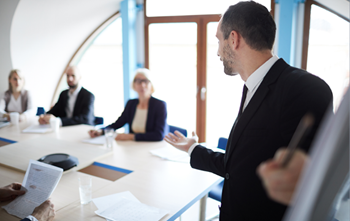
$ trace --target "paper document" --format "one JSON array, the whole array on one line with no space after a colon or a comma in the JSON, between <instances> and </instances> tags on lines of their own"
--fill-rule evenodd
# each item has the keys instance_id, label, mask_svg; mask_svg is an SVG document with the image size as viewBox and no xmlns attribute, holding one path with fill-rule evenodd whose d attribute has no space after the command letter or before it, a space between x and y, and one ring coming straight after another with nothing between
<instances>
[{"instance_id":1,"label":"paper document","mask_svg":"<svg viewBox=\"0 0 350 221\"><path fill-rule=\"evenodd\" d=\"M105 218L109 220L118 221L157 221L159 220L168 213L168 211L149 206L136 201L124 198L119 198L115 203L106 208L100 209L95 212L96 214Z\"/></svg>"},{"instance_id":2,"label":"paper document","mask_svg":"<svg viewBox=\"0 0 350 221\"><path fill-rule=\"evenodd\" d=\"M110 205L114 204L120 200L121 198L125 198L132 201L139 202L140 202L132 193L128 191L124 191L124 192L114 194L106 196L93 199L94 204L95 204L98 209L108 208Z\"/></svg>"},{"instance_id":3,"label":"paper document","mask_svg":"<svg viewBox=\"0 0 350 221\"><path fill-rule=\"evenodd\" d=\"M33 213L34 209L48 199L53 192L57 185L63 173L63 169L47 164L32 160L31 159L23 181L22 185L27 192L23 195L18 197L10 203L3 207L8 213L16 216L22 219L29 215Z\"/></svg>"},{"instance_id":4,"label":"paper document","mask_svg":"<svg viewBox=\"0 0 350 221\"><path fill-rule=\"evenodd\" d=\"M190 157L187 152L181 151L173 147L165 147L157 149L153 150L150 150L150 153L161 158L166 160L180 162L189 163L190 161Z\"/></svg>"},{"instance_id":5,"label":"paper document","mask_svg":"<svg viewBox=\"0 0 350 221\"><path fill-rule=\"evenodd\" d=\"M82 142L93 144L97 144L104 145L106 142L106 137L102 135L103 136L94 137L96 138L83 139Z\"/></svg>"},{"instance_id":6,"label":"paper document","mask_svg":"<svg viewBox=\"0 0 350 221\"><path fill-rule=\"evenodd\" d=\"M108 208L109 206L114 204L118 202L121 198L125 198L132 201L139 202L140 202L132 193L128 191L124 191L124 192L114 194L106 196L93 199L93 201L97 208L100 209ZM105 220L109 221L111 220L107 219Z\"/></svg>"},{"instance_id":7,"label":"paper document","mask_svg":"<svg viewBox=\"0 0 350 221\"><path fill-rule=\"evenodd\" d=\"M28 127L21 132L25 133L45 133L49 131L53 131L52 130L50 125L33 125Z\"/></svg>"}]
</instances>

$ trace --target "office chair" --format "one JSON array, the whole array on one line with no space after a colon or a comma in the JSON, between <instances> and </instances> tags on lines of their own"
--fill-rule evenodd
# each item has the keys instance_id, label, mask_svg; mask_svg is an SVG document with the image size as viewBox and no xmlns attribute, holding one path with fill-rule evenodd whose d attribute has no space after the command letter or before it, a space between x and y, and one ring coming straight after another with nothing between
<instances>
[{"instance_id":1,"label":"office chair","mask_svg":"<svg viewBox=\"0 0 350 221\"><path fill-rule=\"evenodd\" d=\"M95 129L99 129L103 127L104 121L103 117L96 117L95 115L94 123Z\"/></svg>"},{"instance_id":2,"label":"office chair","mask_svg":"<svg viewBox=\"0 0 350 221\"><path fill-rule=\"evenodd\" d=\"M224 181L222 181L217 185L209 192L208 197L209 197L220 202L221 202L222 194L223 185ZM218 148L221 149L226 150L227 141L229 141L225 138L221 137L218 141ZM217 217L218 216L213 216L215 217L208 219L211 220Z\"/></svg>"},{"instance_id":3,"label":"office chair","mask_svg":"<svg viewBox=\"0 0 350 221\"><path fill-rule=\"evenodd\" d=\"M187 130L185 129L170 125L169 126L169 132L174 133L175 131L176 130L180 132L186 137L187 137Z\"/></svg>"},{"instance_id":4,"label":"office chair","mask_svg":"<svg viewBox=\"0 0 350 221\"><path fill-rule=\"evenodd\" d=\"M45 114L45 109L42 107L38 107L37 110L36 116L41 116L39 115Z\"/></svg>"}]
</instances>

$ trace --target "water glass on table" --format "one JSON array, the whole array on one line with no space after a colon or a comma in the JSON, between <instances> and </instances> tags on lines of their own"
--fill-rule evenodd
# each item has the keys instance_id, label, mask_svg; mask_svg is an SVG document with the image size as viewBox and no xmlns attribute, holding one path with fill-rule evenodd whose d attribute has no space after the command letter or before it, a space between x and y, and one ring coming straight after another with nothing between
<instances>
[{"instance_id":1,"label":"water glass on table","mask_svg":"<svg viewBox=\"0 0 350 221\"><path fill-rule=\"evenodd\" d=\"M51 127L54 132L58 132L59 131L60 123L60 119L55 117L51 117L50 119L50 123Z\"/></svg>"},{"instance_id":2,"label":"water glass on table","mask_svg":"<svg viewBox=\"0 0 350 221\"><path fill-rule=\"evenodd\" d=\"M19 113L17 112L12 112L8 115L10 115L10 120L12 124L17 125L19 122Z\"/></svg>"},{"instance_id":3,"label":"water glass on table","mask_svg":"<svg viewBox=\"0 0 350 221\"><path fill-rule=\"evenodd\" d=\"M114 129L112 128L105 128L104 131L105 136L106 140L106 145L107 149L112 149L113 145L114 135Z\"/></svg>"},{"instance_id":4,"label":"water glass on table","mask_svg":"<svg viewBox=\"0 0 350 221\"><path fill-rule=\"evenodd\" d=\"M81 204L88 204L92 199L92 179L91 177L83 176L78 178L79 180L79 188L80 200Z\"/></svg>"}]
</instances>

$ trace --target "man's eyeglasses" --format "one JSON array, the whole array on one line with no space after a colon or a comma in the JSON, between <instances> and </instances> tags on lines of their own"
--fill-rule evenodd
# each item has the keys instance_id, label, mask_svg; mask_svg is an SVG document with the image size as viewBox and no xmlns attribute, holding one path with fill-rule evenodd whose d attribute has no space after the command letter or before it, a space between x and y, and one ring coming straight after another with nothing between
<instances>
[{"instance_id":1,"label":"man's eyeglasses","mask_svg":"<svg viewBox=\"0 0 350 221\"><path fill-rule=\"evenodd\" d=\"M134 83L138 84L142 84L143 83L148 84L150 81L147 79L140 79L136 78L134 81Z\"/></svg>"}]
</instances>

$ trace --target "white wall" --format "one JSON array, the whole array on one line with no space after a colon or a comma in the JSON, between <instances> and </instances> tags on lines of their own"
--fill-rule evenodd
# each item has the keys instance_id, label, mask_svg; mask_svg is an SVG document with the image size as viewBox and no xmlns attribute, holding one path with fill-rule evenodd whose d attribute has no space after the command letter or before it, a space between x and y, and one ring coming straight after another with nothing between
<instances>
[{"instance_id":1,"label":"white wall","mask_svg":"<svg viewBox=\"0 0 350 221\"><path fill-rule=\"evenodd\" d=\"M18 1L8 0L4 1L2 0L0 4L0 36L1 40L0 65L0 91L4 91L7 86L7 75L11 67L21 69L26 78L26 88L30 90L34 98L35 105L49 108L53 94L60 77L63 72L65 67L74 53L90 33L109 17L120 9L120 0L52 0L48 1L44 0L20 0L17 6ZM7 52L1 49L7 47ZM4 12L7 13L3 20Z\"/></svg>"},{"instance_id":2,"label":"white wall","mask_svg":"<svg viewBox=\"0 0 350 221\"><path fill-rule=\"evenodd\" d=\"M19 0L1 0L0 3L0 80L0 92L4 91L8 88L8 84L7 77L11 69L13 69L12 64L11 58L10 43L10 34L12 19L17 6Z\"/></svg>"}]
</instances>

